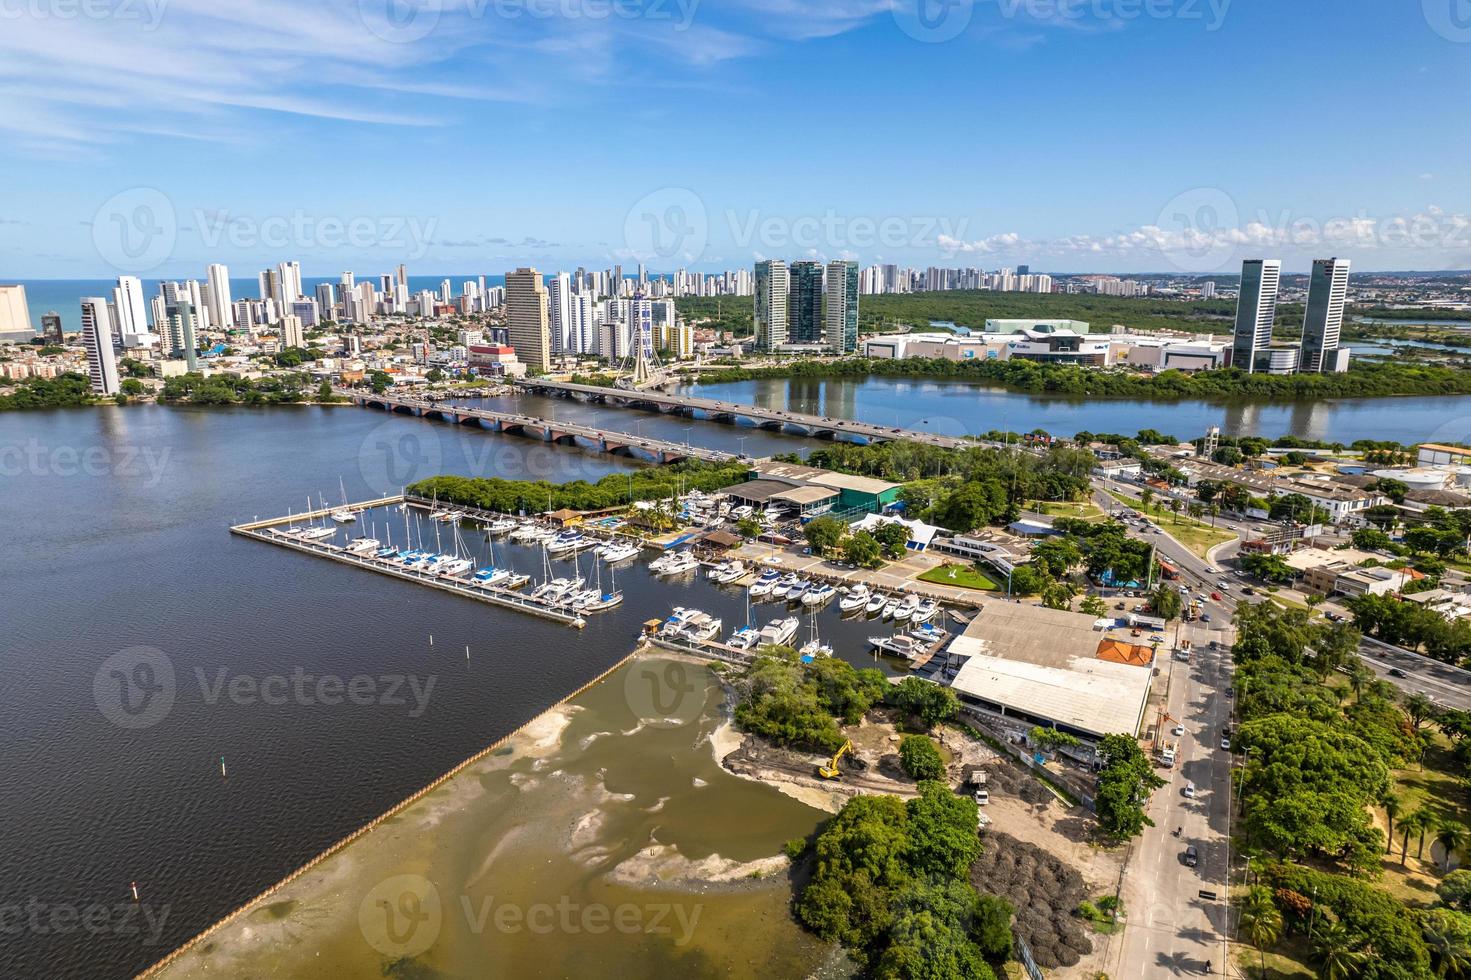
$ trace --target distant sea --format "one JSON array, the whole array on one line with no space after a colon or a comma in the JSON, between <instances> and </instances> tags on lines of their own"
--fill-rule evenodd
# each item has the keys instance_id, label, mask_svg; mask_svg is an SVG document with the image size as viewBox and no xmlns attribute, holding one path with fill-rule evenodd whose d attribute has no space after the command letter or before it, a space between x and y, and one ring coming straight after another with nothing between
<instances>
[{"instance_id":1,"label":"distant sea","mask_svg":"<svg viewBox=\"0 0 1471 980\"><path fill-rule=\"evenodd\" d=\"M80 331L80 300L85 297L100 296L109 297L116 284L116 279L42 280L3 280L8 284L18 282L25 287L32 328L39 334L42 325L41 315L54 310L61 314L65 332ZM477 279L480 274L409 275L409 291L438 290L443 279L449 278L453 296L461 295L463 282ZM259 286L256 278L231 278L231 299L259 298ZM313 295L317 284L325 282L337 285L341 276L304 278L303 283L304 294ZM161 279L142 279L145 302L159 293ZM486 286L504 286L504 274L486 275ZM357 281L366 281L369 277L360 275ZM370 277L376 282L377 275Z\"/></svg>"}]
</instances>

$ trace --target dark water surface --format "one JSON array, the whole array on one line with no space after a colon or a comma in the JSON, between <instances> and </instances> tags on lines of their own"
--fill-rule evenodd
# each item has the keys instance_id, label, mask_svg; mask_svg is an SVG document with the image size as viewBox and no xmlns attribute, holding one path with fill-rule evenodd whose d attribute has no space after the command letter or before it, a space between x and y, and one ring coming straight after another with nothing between
<instances>
[{"instance_id":1,"label":"dark water surface","mask_svg":"<svg viewBox=\"0 0 1471 980\"><path fill-rule=\"evenodd\" d=\"M718 589L699 579L657 584L640 564L618 575L629 600L581 632L228 534L228 524L305 508L308 498L363 500L436 472L590 481L636 466L629 461L357 408L199 409L132 407L0 415L0 521L7 547L0 634L0 815L5 840L0 852L0 977L127 977L446 770L529 719L627 654L641 621L690 603L723 616L729 630L745 619L743 593ZM863 662L864 623L841 623L834 606L818 618L824 636L855 662ZM316 677L368 685L364 703L319 703ZM402 515L380 511L371 518L376 534L403 542ZM536 573L540 552L500 547L496 558ZM107 659L141 645L154 674L137 675L138 655ZM464 543L486 559L486 540L466 530ZM694 436L717 435L737 432L701 423ZM295 693L296 674L305 676L305 697ZM789 449L808 444L766 435ZM136 880L142 903L129 900Z\"/></svg>"}]
</instances>

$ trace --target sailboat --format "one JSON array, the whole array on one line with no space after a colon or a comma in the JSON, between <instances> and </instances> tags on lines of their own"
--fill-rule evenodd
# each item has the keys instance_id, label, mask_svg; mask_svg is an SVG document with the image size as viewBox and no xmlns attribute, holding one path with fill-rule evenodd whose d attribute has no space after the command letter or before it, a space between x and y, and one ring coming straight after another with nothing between
<instances>
[{"instance_id":1,"label":"sailboat","mask_svg":"<svg viewBox=\"0 0 1471 980\"><path fill-rule=\"evenodd\" d=\"M816 611L814 610L810 618L810 633L809 640L799 648L799 654L804 660L821 656L832 657L833 649L830 645L822 643L818 636L816 622Z\"/></svg>"},{"instance_id":2,"label":"sailboat","mask_svg":"<svg viewBox=\"0 0 1471 980\"><path fill-rule=\"evenodd\" d=\"M750 649L759 643L761 638L760 631L751 624L750 605L751 593L748 589L746 599L746 624L734 632L731 637L728 645L737 649L744 650Z\"/></svg>"},{"instance_id":3,"label":"sailboat","mask_svg":"<svg viewBox=\"0 0 1471 980\"><path fill-rule=\"evenodd\" d=\"M614 568L610 565L611 591L607 592L602 591L600 570L601 566L594 557L596 584L596 597L582 604L580 608L586 612L597 612L612 608L622 603L624 594L616 588L616 576Z\"/></svg>"},{"instance_id":4,"label":"sailboat","mask_svg":"<svg viewBox=\"0 0 1471 980\"><path fill-rule=\"evenodd\" d=\"M357 514L349 509L347 498L345 491L345 485L340 476L339 481L342 502L342 506L334 510L330 515L333 521L345 524L357 521Z\"/></svg>"},{"instance_id":5,"label":"sailboat","mask_svg":"<svg viewBox=\"0 0 1471 980\"><path fill-rule=\"evenodd\" d=\"M325 524L318 525L310 523L308 518L308 526L298 533L300 538L315 541L335 536L336 529ZM312 509L310 498L308 496L308 514Z\"/></svg>"}]
</instances>

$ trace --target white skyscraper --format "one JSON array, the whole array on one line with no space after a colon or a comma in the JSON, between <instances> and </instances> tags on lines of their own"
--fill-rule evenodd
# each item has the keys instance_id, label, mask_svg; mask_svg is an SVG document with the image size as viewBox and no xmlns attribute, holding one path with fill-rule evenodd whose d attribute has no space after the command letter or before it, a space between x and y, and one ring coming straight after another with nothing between
<instances>
[{"instance_id":1,"label":"white skyscraper","mask_svg":"<svg viewBox=\"0 0 1471 980\"><path fill-rule=\"evenodd\" d=\"M214 263L207 266L208 302L209 319L212 325L218 329L225 329L232 322L232 299L228 269L224 264Z\"/></svg>"},{"instance_id":2,"label":"white skyscraper","mask_svg":"<svg viewBox=\"0 0 1471 980\"><path fill-rule=\"evenodd\" d=\"M211 328L213 324L210 314L208 305L205 301L204 292L197 280L189 280L187 284L187 294L191 306L196 312L196 316L200 329L206 330Z\"/></svg>"},{"instance_id":3,"label":"white skyscraper","mask_svg":"<svg viewBox=\"0 0 1471 980\"><path fill-rule=\"evenodd\" d=\"M278 307L289 308L291 303L302 296L302 283L300 265L296 260L279 263L277 272L281 295L276 297Z\"/></svg>"},{"instance_id":4,"label":"white skyscraper","mask_svg":"<svg viewBox=\"0 0 1471 980\"><path fill-rule=\"evenodd\" d=\"M551 338L554 352L563 353L575 350L572 334L571 283L570 275L565 272L560 272L546 281Z\"/></svg>"},{"instance_id":5,"label":"white skyscraper","mask_svg":"<svg viewBox=\"0 0 1471 980\"><path fill-rule=\"evenodd\" d=\"M92 391L104 395L112 395L118 393L120 384L113 342L113 332L108 311L108 301L102 297L88 297L81 300L82 341L86 349Z\"/></svg>"},{"instance_id":6,"label":"white skyscraper","mask_svg":"<svg viewBox=\"0 0 1471 980\"><path fill-rule=\"evenodd\" d=\"M570 299L570 324L569 328L570 350L578 354L597 354L599 345L599 333L595 319L595 305L592 295L587 292L580 292L572 295Z\"/></svg>"},{"instance_id":7,"label":"white skyscraper","mask_svg":"<svg viewBox=\"0 0 1471 980\"><path fill-rule=\"evenodd\" d=\"M118 278L116 287L113 294L113 302L117 315L117 322L110 326L120 344L129 345L129 338L148 333L147 310L144 300L141 282L137 277L124 275Z\"/></svg>"}]
</instances>

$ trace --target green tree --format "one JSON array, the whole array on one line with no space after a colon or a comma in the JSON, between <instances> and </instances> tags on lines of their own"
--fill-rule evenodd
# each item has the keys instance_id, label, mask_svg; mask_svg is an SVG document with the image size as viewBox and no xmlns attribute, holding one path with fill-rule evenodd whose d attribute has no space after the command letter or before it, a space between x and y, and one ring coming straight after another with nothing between
<instances>
[{"instance_id":1,"label":"green tree","mask_svg":"<svg viewBox=\"0 0 1471 980\"><path fill-rule=\"evenodd\" d=\"M1183 611L1183 599L1177 590L1162 584L1151 595L1149 601L1149 607L1157 617L1169 621L1178 619Z\"/></svg>"},{"instance_id":2,"label":"green tree","mask_svg":"<svg viewBox=\"0 0 1471 980\"><path fill-rule=\"evenodd\" d=\"M1095 618L1101 618L1107 614L1107 605L1103 599L1099 596L1091 594L1084 598L1080 606L1080 611Z\"/></svg>"},{"instance_id":3,"label":"green tree","mask_svg":"<svg viewBox=\"0 0 1471 980\"><path fill-rule=\"evenodd\" d=\"M883 564L881 546L874 536L865 531L857 531L850 535L842 545L844 557L848 562L863 568L875 568Z\"/></svg>"},{"instance_id":4,"label":"green tree","mask_svg":"<svg viewBox=\"0 0 1471 980\"><path fill-rule=\"evenodd\" d=\"M1126 840L1140 834L1145 826L1154 826L1144 809L1153 790L1165 785L1133 737L1121 734L1107 735L1099 745L1099 755L1102 765L1098 775L1095 805L1100 824L1107 833L1116 840Z\"/></svg>"},{"instance_id":5,"label":"green tree","mask_svg":"<svg viewBox=\"0 0 1471 980\"><path fill-rule=\"evenodd\" d=\"M886 697L887 703L919 721L927 731L942 722L955 717L959 711L959 703L952 689L914 676L907 676L899 684L889 686Z\"/></svg>"},{"instance_id":6,"label":"green tree","mask_svg":"<svg viewBox=\"0 0 1471 980\"><path fill-rule=\"evenodd\" d=\"M1450 909L1431 909L1421 913L1421 923L1424 937L1433 957L1436 976L1440 978L1455 977L1465 977L1471 974L1471 915Z\"/></svg>"},{"instance_id":7,"label":"green tree","mask_svg":"<svg viewBox=\"0 0 1471 980\"><path fill-rule=\"evenodd\" d=\"M926 735L905 735L901 740L899 756L902 767L909 776L917 780L930 780L943 778L945 771L944 761L934 742Z\"/></svg>"},{"instance_id":8,"label":"green tree","mask_svg":"<svg viewBox=\"0 0 1471 980\"><path fill-rule=\"evenodd\" d=\"M1352 935L1341 922L1331 920L1316 929L1312 948L1319 961L1319 977L1323 980L1353 980L1359 976L1359 971L1367 957L1361 950L1357 949Z\"/></svg>"},{"instance_id":9,"label":"green tree","mask_svg":"<svg viewBox=\"0 0 1471 980\"><path fill-rule=\"evenodd\" d=\"M1437 886L1436 893L1440 900L1450 907L1462 912L1471 911L1471 870L1458 869L1448 873Z\"/></svg>"},{"instance_id":10,"label":"green tree","mask_svg":"<svg viewBox=\"0 0 1471 980\"><path fill-rule=\"evenodd\" d=\"M821 516L811 520L804 526L804 535L814 555L824 556L835 552L847 532L847 525L839 519L829 516Z\"/></svg>"},{"instance_id":11,"label":"green tree","mask_svg":"<svg viewBox=\"0 0 1471 980\"><path fill-rule=\"evenodd\" d=\"M902 557L906 551L909 538L909 528L905 525L893 520L882 524L874 531L874 535L887 557L894 558Z\"/></svg>"},{"instance_id":12,"label":"green tree","mask_svg":"<svg viewBox=\"0 0 1471 980\"><path fill-rule=\"evenodd\" d=\"M1452 819L1444 819L1437 824L1435 834L1435 841L1440 844L1444 851L1444 869L1449 872L1455 853L1465 847L1471 834L1471 830L1462 822Z\"/></svg>"}]
</instances>

